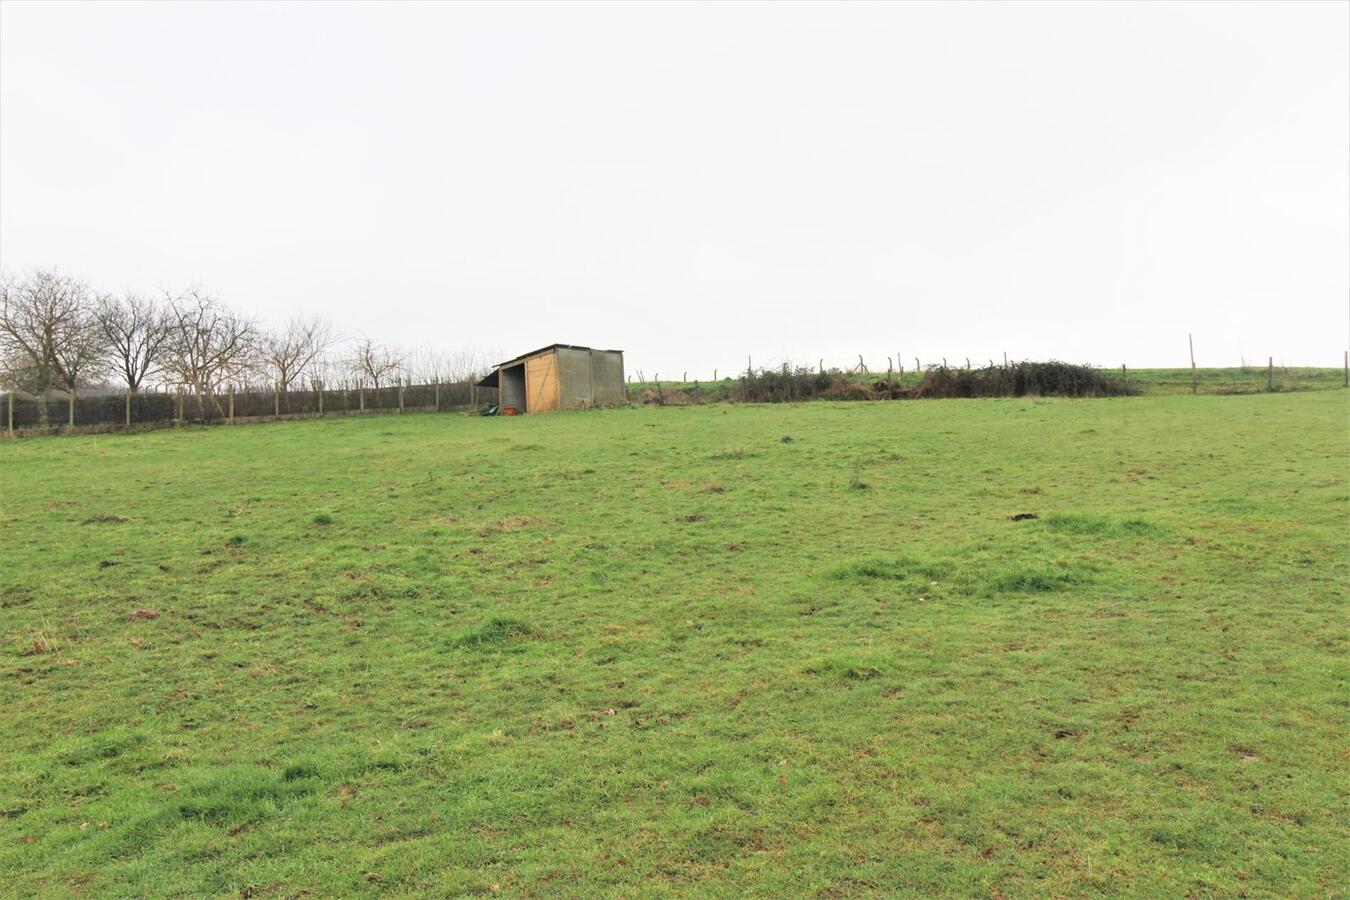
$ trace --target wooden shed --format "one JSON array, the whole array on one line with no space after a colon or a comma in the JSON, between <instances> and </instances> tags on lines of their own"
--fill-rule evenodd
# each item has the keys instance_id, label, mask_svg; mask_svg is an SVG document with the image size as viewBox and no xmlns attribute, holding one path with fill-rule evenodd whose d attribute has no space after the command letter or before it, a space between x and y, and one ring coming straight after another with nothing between
<instances>
[{"instance_id":1,"label":"wooden shed","mask_svg":"<svg viewBox=\"0 0 1350 900\"><path fill-rule=\"evenodd\" d=\"M503 408L513 407L519 412L550 412L626 403L626 389L622 351L597 349L567 344L554 344L498 364L492 373L479 382L479 386L498 388L499 403Z\"/></svg>"}]
</instances>

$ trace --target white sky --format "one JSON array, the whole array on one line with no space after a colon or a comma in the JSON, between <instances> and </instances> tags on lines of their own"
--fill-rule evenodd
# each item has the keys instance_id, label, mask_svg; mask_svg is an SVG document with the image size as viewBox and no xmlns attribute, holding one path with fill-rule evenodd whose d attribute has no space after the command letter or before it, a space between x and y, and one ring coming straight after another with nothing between
<instances>
[{"instance_id":1,"label":"white sky","mask_svg":"<svg viewBox=\"0 0 1350 900\"><path fill-rule=\"evenodd\" d=\"M885 364L885 356L986 360L1010 356L1138 365L1187 365L1186 332L1194 331L1201 366L1254 361L1339 365L1350 329L1350 3L1316 3L537 5L30 4L0 4L0 265L9 272L54 265L110 292L201 284L272 324L306 311L388 343L519 352L556 341L627 349L629 369L672 377L783 361Z\"/></svg>"}]
</instances>

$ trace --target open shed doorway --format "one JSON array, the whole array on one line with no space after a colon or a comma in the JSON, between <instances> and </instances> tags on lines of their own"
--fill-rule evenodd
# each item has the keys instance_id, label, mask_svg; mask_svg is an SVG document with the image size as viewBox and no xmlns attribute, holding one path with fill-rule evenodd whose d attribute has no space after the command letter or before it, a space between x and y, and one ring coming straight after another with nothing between
<instances>
[{"instance_id":1,"label":"open shed doorway","mask_svg":"<svg viewBox=\"0 0 1350 900\"><path fill-rule=\"evenodd\" d=\"M499 369L499 401L502 408L514 407L521 413L528 412L526 401L526 386L525 363L515 365Z\"/></svg>"}]
</instances>

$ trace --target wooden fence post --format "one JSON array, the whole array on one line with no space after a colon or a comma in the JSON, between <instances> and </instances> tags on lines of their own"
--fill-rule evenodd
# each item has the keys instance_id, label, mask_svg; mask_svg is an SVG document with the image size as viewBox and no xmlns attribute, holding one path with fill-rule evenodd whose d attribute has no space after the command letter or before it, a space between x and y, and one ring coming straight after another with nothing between
<instances>
[{"instance_id":1,"label":"wooden fence post","mask_svg":"<svg viewBox=\"0 0 1350 900\"><path fill-rule=\"evenodd\" d=\"M1273 356L1268 357L1268 392L1273 391Z\"/></svg>"},{"instance_id":2,"label":"wooden fence post","mask_svg":"<svg viewBox=\"0 0 1350 900\"><path fill-rule=\"evenodd\" d=\"M228 424L233 425L235 417L235 389L232 383L228 387Z\"/></svg>"},{"instance_id":3,"label":"wooden fence post","mask_svg":"<svg viewBox=\"0 0 1350 900\"><path fill-rule=\"evenodd\" d=\"M68 424L69 428L73 429L75 425L75 419L76 389L72 386L68 403Z\"/></svg>"},{"instance_id":4,"label":"wooden fence post","mask_svg":"<svg viewBox=\"0 0 1350 900\"><path fill-rule=\"evenodd\" d=\"M364 405L364 388L362 385L358 390L359 412L364 413L365 408Z\"/></svg>"},{"instance_id":5,"label":"wooden fence post","mask_svg":"<svg viewBox=\"0 0 1350 900\"><path fill-rule=\"evenodd\" d=\"M125 425L128 429L131 425L131 407L132 391L128 386L125 397Z\"/></svg>"},{"instance_id":6,"label":"wooden fence post","mask_svg":"<svg viewBox=\"0 0 1350 900\"><path fill-rule=\"evenodd\" d=\"M324 413L323 397L324 391L322 382L316 382L318 397L317 408L319 417L323 417Z\"/></svg>"},{"instance_id":7,"label":"wooden fence post","mask_svg":"<svg viewBox=\"0 0 1350 900\"><path fill-rule=\"evenodd\" d=\"M404 411L404 394L405 386L401 381L398 387L399 414L401 415Z\"/></svg>"},{"instance_id":8,"label":"wooden fence post","mask_svg":"<svg viewBox=\"0 0 1350 900\"><path fill-rule=\"evenodd\" d=\"M1195 394L1198 392L1197 381L1197 376L1193 346L1193 335L1188 332L1188 342L1190 349L1190 353L1192 376L1192 393Z\"/></svg>"},{"instance_id":9,"label":"wooden fence post","mask_svg":"<svg viewBox=\"0 0 1350 900\"><path fill-rule=\"evenodd\" d=\"M435 411L439 412L440 408L440 383L438 378L434 383L434 405Z\"/></svg>"}]
</instances>

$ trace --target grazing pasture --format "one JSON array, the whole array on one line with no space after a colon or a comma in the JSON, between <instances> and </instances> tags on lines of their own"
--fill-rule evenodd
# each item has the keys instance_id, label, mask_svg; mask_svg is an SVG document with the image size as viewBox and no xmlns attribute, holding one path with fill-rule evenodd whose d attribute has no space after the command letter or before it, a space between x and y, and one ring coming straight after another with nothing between
<instances>
[{"instance_id":1,"label":"grazing pasture","mask_svg":"<svg viewBox=\"0 0 1350 900\"><path fill-rule=\"evenodd\" d=\"M1350 391L1281 394L643 408L499 419L427 414L0 443L0 876L4 892L99 895L553 894L965 895L1330 896L1345 888L1347 873L1347 588L1350 584Z\"/></svg>"}]
</instances>

